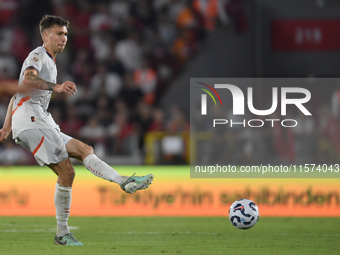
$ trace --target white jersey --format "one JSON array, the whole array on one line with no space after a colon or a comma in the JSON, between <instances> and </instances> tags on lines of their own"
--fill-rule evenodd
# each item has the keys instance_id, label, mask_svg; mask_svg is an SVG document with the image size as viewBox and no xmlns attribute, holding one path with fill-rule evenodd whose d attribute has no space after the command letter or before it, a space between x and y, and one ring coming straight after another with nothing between
<instances>
[{"instance_id":1,"label":"white jersey","mask_svg":"<svg viewBox=\"0 0 340 255\"><path fill-rule=\"evenodd\" d=\"M55 122L51 115L47 110L51 97L52 91L49 90L33 89L25 93L17 93L13 104L12 117L12 125L13 139L17 138L22 131L30 129L46 129L57 128L59 131L59 127ZM48 82L56 83L57 73L56 65L52 57L42 45L31 52L25 60L20 73L19 82L19 86L23 86L22 82L24 77L23 75L26 69L32 68L38 71L38 76Z\"/></svg>"}]
</instances>

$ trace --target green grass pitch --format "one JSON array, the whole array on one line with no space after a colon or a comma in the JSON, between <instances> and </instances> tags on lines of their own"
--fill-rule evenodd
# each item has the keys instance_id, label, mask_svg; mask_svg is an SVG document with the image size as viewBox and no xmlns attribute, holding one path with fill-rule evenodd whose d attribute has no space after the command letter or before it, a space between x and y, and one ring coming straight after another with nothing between
<instances>
[{"instance_id":1,"label":"green grass pitch","mask_svg":"<svg viewBox=\"0 0 340 255\"><path fill-rule=\"evenodd\" d=\"M52 243L55 232L55 217L0 217L0 254L18 254L22 255L31 254L37 255L44 254L64 255L69 254L170 254L285 254L340 254L340 218L260 218L259 222L252 228L247 230L239 230L232 226L228 218L220 217L70 217L69 224L76 238L86 245L82 247L56 246Z\"/></svg>"}]
</instances>

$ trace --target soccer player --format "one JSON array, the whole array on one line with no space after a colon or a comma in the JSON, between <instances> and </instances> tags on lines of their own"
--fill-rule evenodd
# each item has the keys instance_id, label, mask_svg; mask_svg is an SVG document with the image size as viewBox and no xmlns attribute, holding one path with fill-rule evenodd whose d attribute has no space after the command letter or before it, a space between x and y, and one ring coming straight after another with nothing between
<instances>
[{"instance_id":1,"label":"soccer player","mask_svg":"<svg viewBox=\"0 0 340 255\"><path fill-rule=\"evenodd\" d=\"M58 176L55 191L54 201L56 210L57 232L54 239L54 243L60 245L83 245L69 232L68 221L70 211L72 184L75 176L75 172L69 158L74 158L82 161L86 168L95 175L101 178L118 184L125 192L130 193L147 188L154 178L152 174L140 177L134 176L122 176L95 155L92 147L61 132L59 127L47 110L52 92L63 93L73 96L76 92L76 86L72 81L67 81L61 84L56 84L57 71L55 60L57 54L63 51L67 41L69 22L55 16L45 15L40 22L39 28L43 41L43 46L38 47L31 52L23 63L19 80L19 86L26 86L31 88L27 93L18 93L10 100L3 128L0 131L0 142L4 142L11 131L16 142L31 152L40 166L46 165Z\"/></svg>"}]
</instances>

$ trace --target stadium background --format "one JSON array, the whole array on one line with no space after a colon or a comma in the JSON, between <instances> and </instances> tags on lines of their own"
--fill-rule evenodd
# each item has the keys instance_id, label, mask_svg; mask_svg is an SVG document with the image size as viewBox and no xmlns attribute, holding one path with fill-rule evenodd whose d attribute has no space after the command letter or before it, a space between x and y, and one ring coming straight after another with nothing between
<instances>
[{"instance_id":1,"label":"stadium background","mask_svg":"<svg viewBox=\"0 0 340 255\"><path fill-rule=\"evenodd\" d=\"M17 80L22 62L30 51L41 44L38 23L44 14L55 14L71 21L68 45L64 52L57 57L58 83L69 79L77 84L78 94L72 97L54 93L49 110L63 131L92 145L98 155L122 173L155 173L155 182L149 190L128 197L118 189L86 172L82 166L77 167L77 175L74 188L72 215L105 216L140 215L227 216L230 204L237 198L249 197L258 204L262 216L340 216L339 179L220 179L198 180L189 178L189 77L316 77L338 77L340 53L340 2L336 0L297 1L261 0L254 1L238 0L203 1L165 0L149 1L33 0L2 0L0 4L0 80ZM0 215L54 215L53 194L55 178L47 168L38 168L33 157L9 139L0 149ZM315 109L316 121L312 123L308 122L298 131L272 133L267 142L269 157L278 164L304 162L305 150L321 163L334 163L339 160L340 146L338 90L340 85L332 87L321 87L312 95L318 98L319 107ZM238 146L228 148L233 155L252 164L262 160ZM0 97L0 119L4 119L9 99L5 94ZM248 138L237 133L233 144L245 144ZM266 93L258 93L255 102L265 104ZM42 206L39 200L43 197L46 202Z\"/></svg>"}]
</instances>

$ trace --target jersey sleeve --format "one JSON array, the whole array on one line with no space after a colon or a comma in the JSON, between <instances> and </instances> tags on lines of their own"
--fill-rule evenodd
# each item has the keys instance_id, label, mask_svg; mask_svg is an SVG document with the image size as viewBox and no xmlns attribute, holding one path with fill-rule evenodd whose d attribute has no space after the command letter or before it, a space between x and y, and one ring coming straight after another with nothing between
<instances>
[{"instance_id":1,"label":"jersey sleeve","mask_svg":"<svg viewBox=\"0 0 340 255\"><path fill-rule=\"evenodd\" d=\"M43 63L43 57L41 53L33 53L28 56L26 60L26 66L25 70L29 69L33 69L32 68L38 71L39 73L42 69Z\"/></svg>"}]
</instances>

